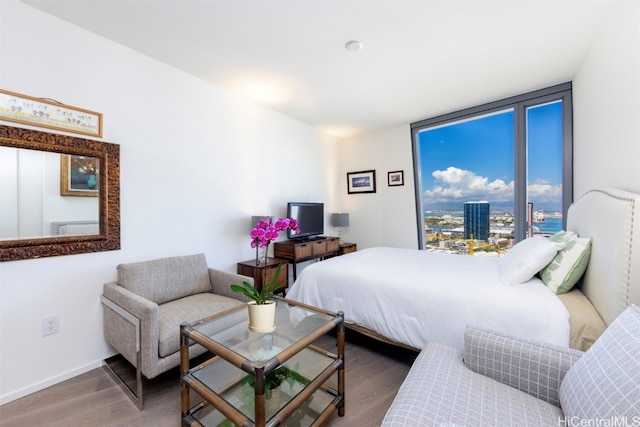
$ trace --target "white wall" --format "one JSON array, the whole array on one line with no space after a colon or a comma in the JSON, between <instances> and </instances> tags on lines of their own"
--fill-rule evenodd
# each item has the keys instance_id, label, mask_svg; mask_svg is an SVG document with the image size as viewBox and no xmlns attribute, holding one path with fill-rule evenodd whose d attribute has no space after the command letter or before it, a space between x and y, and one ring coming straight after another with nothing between
<instances>
[{"instance_id":1,"label":"white wall","mask_svg":"<svg viewBox=\"0 0 640 427\"><path fill-rule=\"evenodd\" d=\"M0 1L0 88L56 101L104 113L104 140L121 145L121 212L122 250L116 251L0 263L0 403L4 403L96 367L113 352L103 340L100 298L103 283L114 279L118 263L201 252L206 254L209 265L234 272L238 261L253 258L248 235L251 214L285 215L287 200L325 201L330 212L338 183L336 160L337 140L287 117L234 96L214 86L16 1ZM60 315L60 334L41 337L41 318L53 314ZM291 162L300 158L314 159L307 163Z\"/></svg>"},{"instance_id":2,"label":"white wall","mask_svg":"<svg viewBox=\"0 0 640 427\"><path fill-rule=\"evenodd\" d=\"M640 2L626 2L613 8L597 39L573 80L574 136L574 199L593 187L616 187L640 193L640 174L638 170L640 163ZM339 145L340 161L340 172L343 176L349 171L377 169L379 190L376 194L346 195L346 181L341 191L344 210L350 212L351 226L345 240L356 242L359 248L379 246L417 247L417 239L410 129L408 125L341 141ZM405 188L386 187L386 172L399 169L405 169Z\"/></svg>"},{"instance_id":3,"label":"white wall","mask_svg":"<svg viewBox=\"0 0 640 427\"><path fill-rule=\"evenodd\" d=\"M627 2L612 11L573 82L574 116L574 195L578 196L593 187L618 187L629 191L640 192L640 173L638 169L640 162L640 2Z\"/></svg>"},{"instance_id":4,"label":"white wall","mask_svg":"<svg viewBox=\"0 0 640 427\"><path fill-rule=\"evenodd\" d=\"M339 192L340 210L350 213L350 226L343 236L345 241L357 243L359 249L376 246L383 246L407 248L418 248L417 222L416 217L412 158L411 137L409 125L404 125L372 134L365 135L344 140L339 143L339 150L341 183ZM365 170L376 170L376 193L347 194L347 172L355 172ZM404 186L388 187L388 171L404 171Z\"/></svg>"}]
</instances>

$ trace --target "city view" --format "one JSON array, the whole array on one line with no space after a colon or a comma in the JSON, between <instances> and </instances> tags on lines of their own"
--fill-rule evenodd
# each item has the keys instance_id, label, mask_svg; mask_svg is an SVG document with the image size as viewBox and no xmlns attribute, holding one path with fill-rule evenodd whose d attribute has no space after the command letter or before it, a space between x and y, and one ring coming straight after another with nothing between
<instances>
[{"instance_id":1,"label":"city view","mask_svg":"<svg viewBox=\"0 0 640 427\"><path fill-rule=\"evenodd\" d=\"M514 217L512 211L496 210L490 212L488 219L488 237L480 240L478 234L470 236L471 227L467 227L467 232L465 237L465 223L464 210L442 210L426 211L424 217L426 250L444 252L454 254L469 254L478 255L483 253L487 255L498 256L503 255L514 243ZM533 211L533 226L531 230L531 235L550 236L562 229L562 211Z\"/></svg>"},{"instance_id":2,"label":"city view","mask_svg":"<svg viewBox=\"0 0 640 427\"><path fill-rule=\"evenodd\" d=\"M514 229L524 230L527 237L538 235L548 236L562 229L562 102L558 101L529 107L526 111L526 133L525 160L526 180L527 224L514 224L514 209L516 186L514 112L512 108L421 130L418 134L420 178L424 224L425 249L459 254L490 255L501 255L514 245Z\"/></svg>"}]
</instances>

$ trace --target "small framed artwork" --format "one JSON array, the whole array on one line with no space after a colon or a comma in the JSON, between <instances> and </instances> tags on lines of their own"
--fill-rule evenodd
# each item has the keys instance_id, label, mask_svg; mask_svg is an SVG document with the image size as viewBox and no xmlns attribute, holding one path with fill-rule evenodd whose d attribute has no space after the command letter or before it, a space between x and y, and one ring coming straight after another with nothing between
<instances>
[{"instance_id":1,"label":"small framed artwork","mask_svg":"<svg viewBox=\"0 0 640 427\"><path fill-rule=\"evenodd\" d=\"M95 112L67 105L51 100L40 98L36 98L0 89L0 120L37 126L41 127L97 137L102 137L102 114Z\"/></svg>"},{"instance_id":2,"label":"small framed artwork","mask_svg":"<svg viewBox=\"0 0 640 427\"><path fill-rule=\"evenodd\" d=\"M75 155L71 155L61 154L60 185L60 195L62 196L98 197L99 189L99 158Z\"/></svg>"},{"instance_id":3,"label":"small framed artwork","mask_svg":"<svg viewBox=\"0 0 640 427\"><path fill-rule=\"evenodd\" d=\"M348 194L365 193L376 193L376 179L375 170L366 170L368 171L349 172L347 173L348 189Z\"/></svg>"},{"instance_id":4,"label":"small framed artwork","mask_svg":"<svg viewBox=\"0 0 640 427\"><path fill-rule=\"evenodd\" d=\"M403 171L391 171L393 172L388 172L388 186L400 186L404 185L404 180Z\"/></svg>"}]
</instances>

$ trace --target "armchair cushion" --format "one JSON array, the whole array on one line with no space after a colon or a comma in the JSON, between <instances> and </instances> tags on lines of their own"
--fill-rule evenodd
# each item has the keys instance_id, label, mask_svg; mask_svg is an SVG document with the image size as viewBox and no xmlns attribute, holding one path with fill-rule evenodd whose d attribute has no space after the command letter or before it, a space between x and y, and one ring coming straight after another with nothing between
<instances>
[{"instance_id":1,"label":"armchair cushion","mask_svg":"<svg viewBox=\"0 0 640 427\"><path fill-rule=\"evenodd\" d=\"M632 305L616 318L602 335L575 365L569 370L560 387L560 398L566 417L578 419L615 420L626 420L630 422L640 419L640 307Z\"/></svg>"},{"instance_id":2,"label":"armchair cushion","mask_svg":"<svg viewBox=\"0 0 640 427\"><path fill-rule=\"evenodd\" d=\"M571 367L583 355L581 351L553 345L522 337L517 337L504 333L480 328L468 327L465 332L464 349L464 364L473 371L499 381L559 407L560 403L558 395L560 385L567 372Z\"/></svg>"},{"instance_id":3,"label":"armchair cushion","mask_svg":"<svg viewBox=\"0 0 640 427\"><path fill-rule=\"evenodd\" d=\"M165 357L179 350L180 344L180 326L181 322L195 322L216 313L221 312L229 308L243 303L238 300L210 293L201 293L176 300L163 304L159 306L159 335L158 352L160 357Z\"/></svg>"},{"instance_id":4,"label":"armchair cushion","mask_svg":"<svg viewBox=\"0 0 640 427\"><path fill-rule=\"evenodd\" d=\"M211 291L211 285L205 254L195 254L186 256L172 257L134 263L121 264L117 266L118 283L126 289L156 304L160 304L190 295Z\"/></svg>"}]
</instances>

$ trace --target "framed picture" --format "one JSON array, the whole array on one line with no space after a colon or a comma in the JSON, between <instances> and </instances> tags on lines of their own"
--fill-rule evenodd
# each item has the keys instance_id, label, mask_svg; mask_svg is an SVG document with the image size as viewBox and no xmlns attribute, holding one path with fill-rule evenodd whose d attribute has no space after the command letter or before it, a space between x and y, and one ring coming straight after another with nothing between
<instances>
[{"instance_id":1,"label":"framed picture","mask_svg":"<svg viewBox=\"0 0 640 427\"><path fill-rule=\"evenodd\" d=\"M347 173L348 189L348 194L363 193L376 193L376 182L375 170L369 170L365 171L351 172Z\"/></svg>"},{"instance_id":2,"label":"framed picture","mask_svg":"<svg viewBox=\"0 0 640 427\"><path fill-rule=\"evenodd\" d=\"M0 120L14 122L86 135L102 137L102 114L95 112L67 105L51 100L36 98L0 89Z\"/></svg>"},{"instance_id":3,"label":"framed picture","mask_svg":"<svg viewBox=\"0 0 640 427\"><path fill-rule=\"evenodd\" d=\"M404 180L403 171L391 171L393 172L388 172L388 186L400 186L404 185Z\"/></svg>"},{"instance_id":4,"label":"framed picture","mask_svg":"<svg viewBox=\"0 0 640 427\"><path fill-rule=\"evenodd\" d=\"M60 185L60 195L65 196L98 197L99 189L99 158L75 155L71 155L61 154Z\"/></svg>"}]
</instances>

